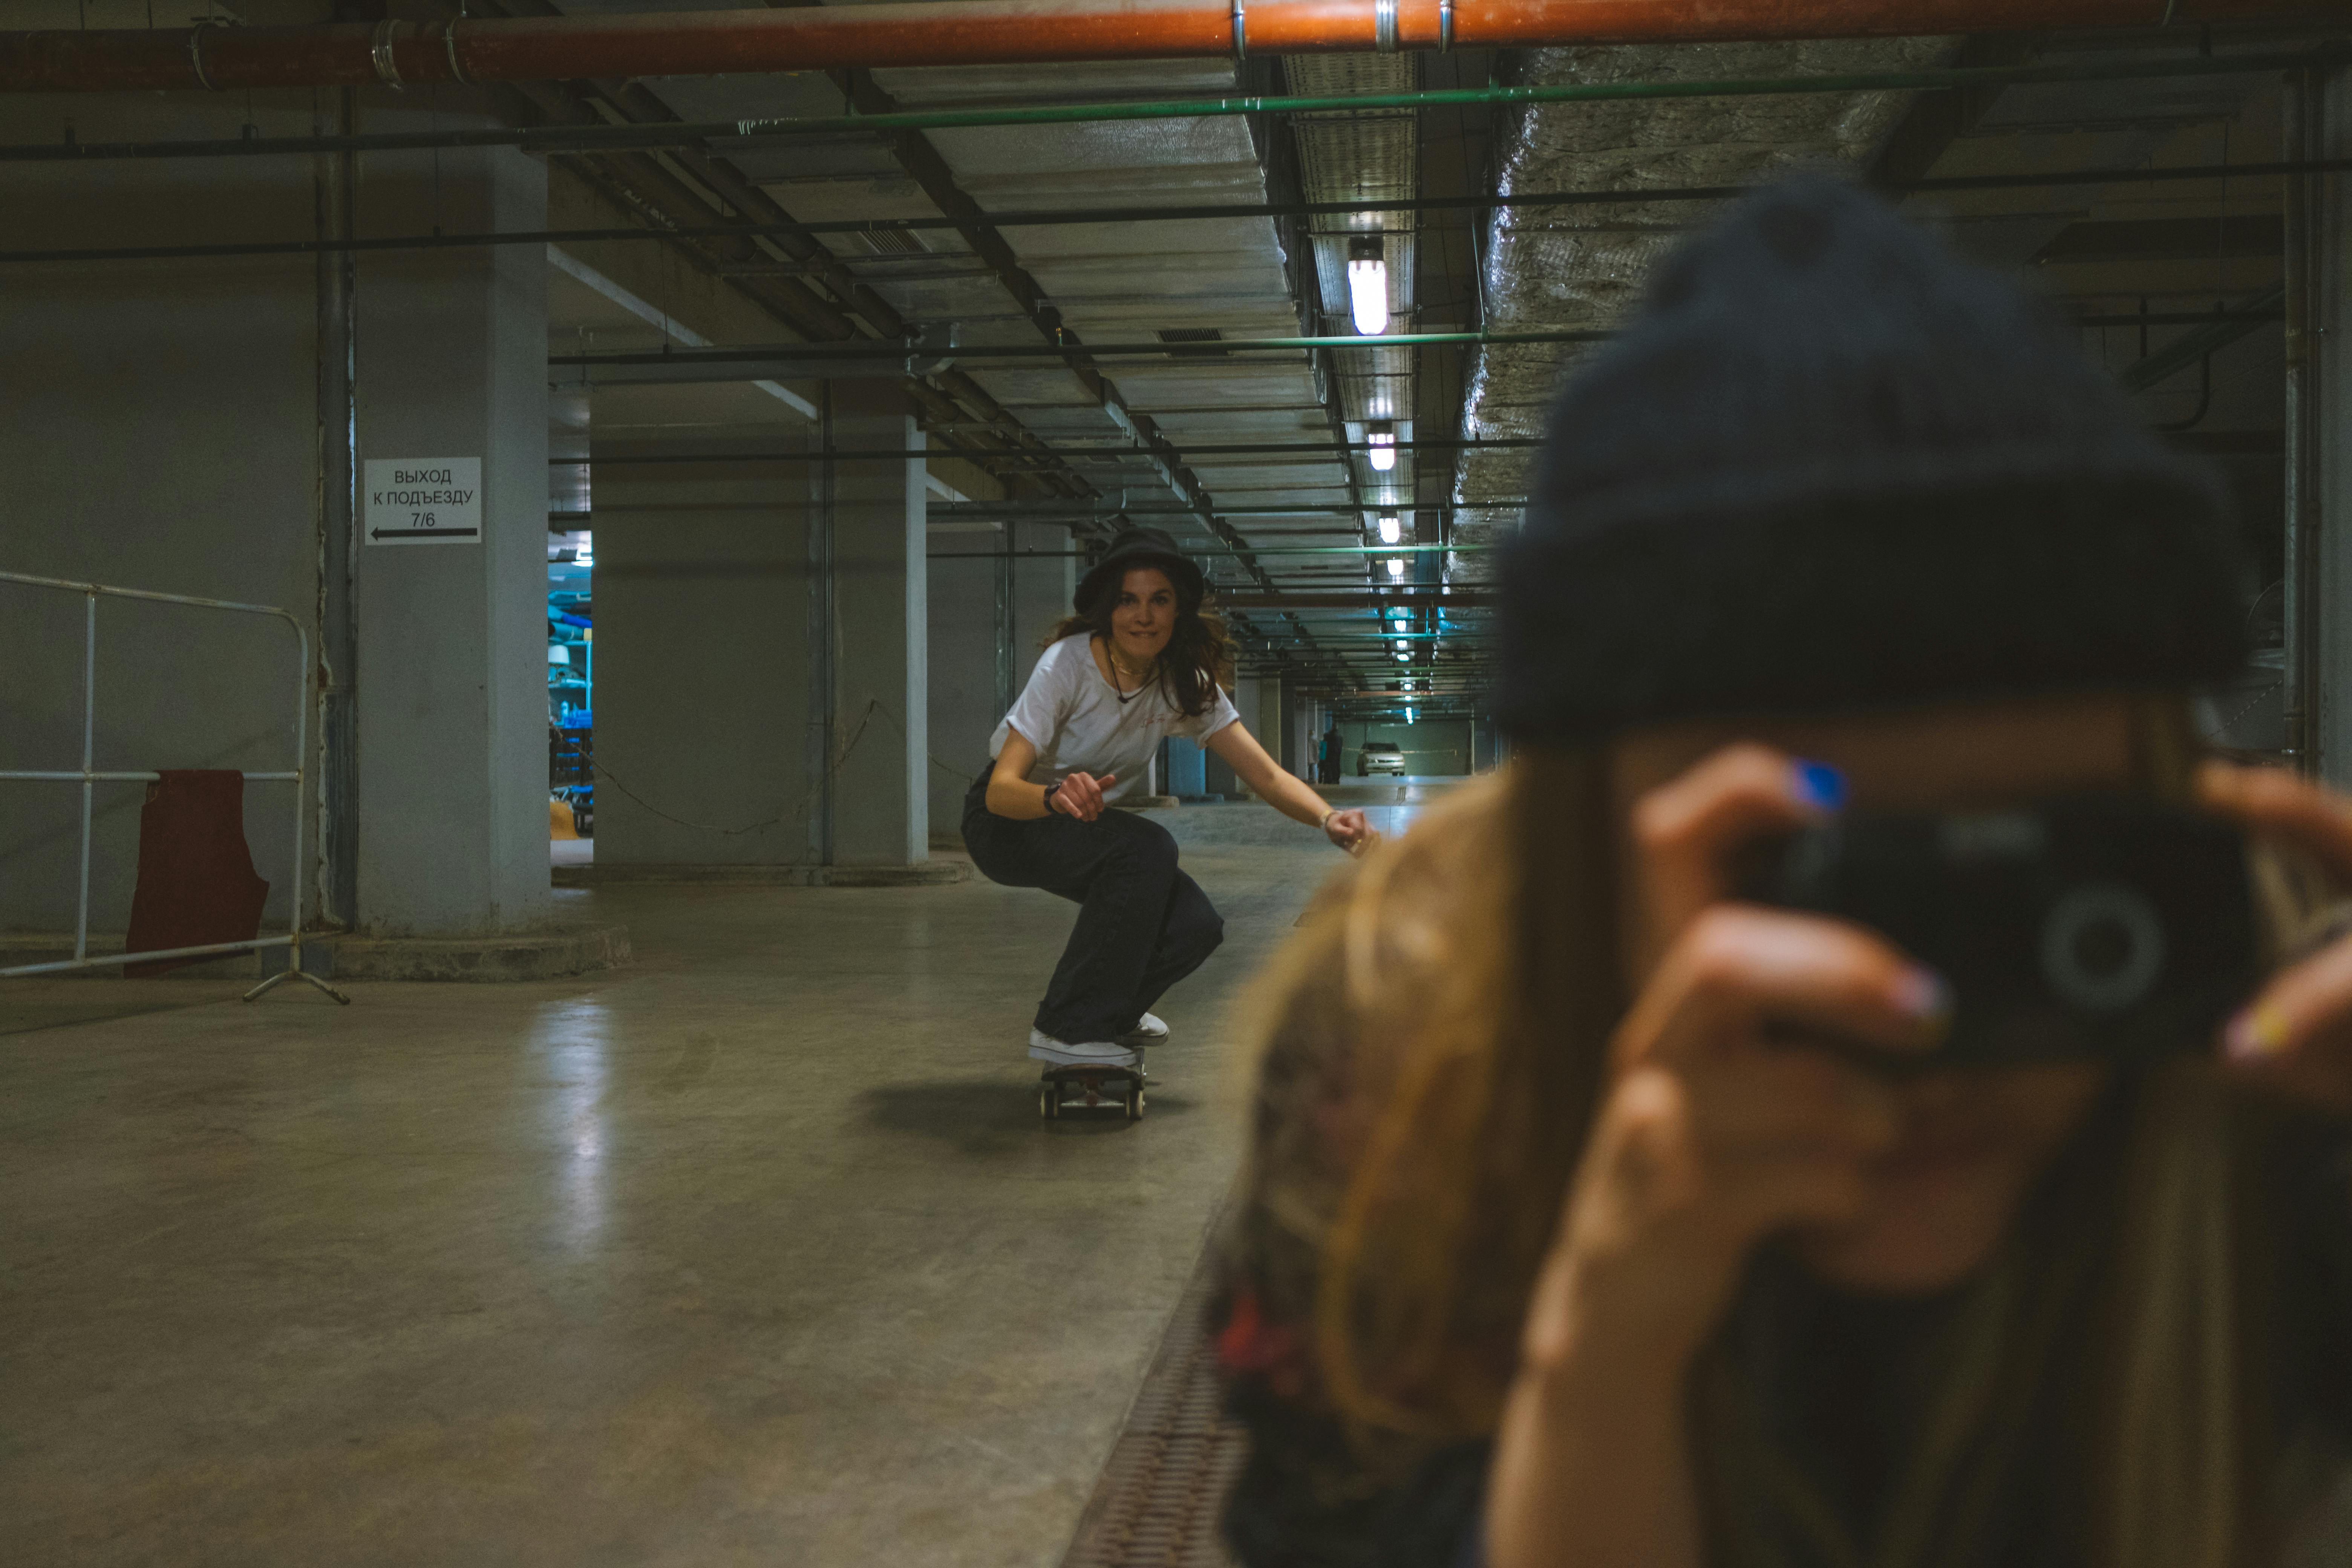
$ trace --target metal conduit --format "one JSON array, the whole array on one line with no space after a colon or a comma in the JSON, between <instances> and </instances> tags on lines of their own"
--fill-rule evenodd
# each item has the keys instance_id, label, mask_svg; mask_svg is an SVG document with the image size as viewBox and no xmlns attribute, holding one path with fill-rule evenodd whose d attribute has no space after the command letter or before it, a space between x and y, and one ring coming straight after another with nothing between
<instances>
[{"instance_id":1,"label":"metal conduit","mask_svg":"<svg viewBox=\"0 0 2352 1568\"><path fill-rule=\"evenodd\" d=\"M913 349L902 341L870 339L824 343L793 343L722 349L548 356L550 367L579 371L593 385L594 370L641 367L690 368L695 366L854 360L901 360L909 354L951 362L1069 357L1202 357L1198 343L1129 342L1061 346L1051 344L993 344ZM1372 350L1447 344L1468 345L1601 342L1617 335L1607 329L1561 329L1515 332L1428 332L1218 340L1214 346L1220 354L1318 350ZM2081 317L2082 326L2219 323L2239 326L2278 318L2278 300L2273 293L2242 310ZM1335 442L1318 449L1343 449Z\"/></svg>"},{"instance_id":2,"label":"metal conduit","mask_svg":"<svg viewBox=\"0 0 2352 1568\"><path fill-rule=\"evenodd\" d=\"M751 452L744 453L668 453L548 458L549 467L664 465L742 462L802 464L824 461L823 455L788 452ZM1035 458L1060 460L1149 460L1156 454L1133 447L961 447L935 449L931 455L977 458ZM1342 452L1367 452L1375 448L1368 442L1307 442L1187 444L1180 448L1184 458L1248 454L1308 454L1328 456ZM1537 447L1544 444L1538 437L1425 439L1398 442L1382 449L1396 451ZM907 456L903 448L837 451L830 455L834 460L900 461Z\"/></svg>"},{"instance_id":3,"label":"metal conduit","mask_svg":"<svg viewBox=\"0 0 2352 1568\"><path fill-rule=\"evenodd\" d=\"M201 258L250 256L317 255L516 245L572 244L806 235L905 233L957 229L969 219L943 216L828 220L786 224L737 223L659 228L644 226L441 234L158 246L0 250L0 264ZM1597 205L1719 202L1745 195L1751 186L1714 186L1514 193L1507 195L1289 204L1237 204L989 213L986 222L994 228L1350 216L1372 214L1557 208ZM2294 162L2150 168L2107 168L2027 174L1941 177L1877 186L1889 195L2111 184L2163 184L2226 178L2234 180L2352 171L2352 158L2318 158ZM1195 352L1215 353L1214 343Z\"/></svg>"},{"instance_id":4,"label":"metal conduit","mask_svg":"<svg viewBox=\"0 0 2352 1568\"><path fill-rule=\"evenodd\" d=\"M898 131L1433 108L1893 91L1948 90L2038 83L2152 79L2304 68L2334 58L2339 48L2157 58L2098 59L2051 65L1966 68L1706 80L1664 80L1485 87L1328 98L1252 95L1209 99L1068 104L693 122L499 128L435 132L101 143L78 142L0 145L0 163L272 155L508 146L542 153L645 151L819 135L877 134ZM18 79L10 70L12 38L99 39L157 35L96 32L0 36L0 90L65 90ZM855 16L859 8L845 6L723 14L747 18ZM567 23L670 19L652 16L566 18ZM956 0L957 11L984 9L996 0ZM935 6L910 3L888 7L892 16ZM651 74L624 68L608 74Z\"/></svg>"}]
</instances>

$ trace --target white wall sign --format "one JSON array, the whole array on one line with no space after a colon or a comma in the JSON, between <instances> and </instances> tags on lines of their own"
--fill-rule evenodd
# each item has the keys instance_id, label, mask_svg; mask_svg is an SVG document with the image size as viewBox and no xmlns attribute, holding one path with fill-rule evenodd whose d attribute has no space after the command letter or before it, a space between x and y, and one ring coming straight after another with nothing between
<instances>
[{"instance_id":1,"label":"white wall sign","mask_svg":"<svg viewBox=\"0 0 2352 1568\"><path fill-rule=\"evenodd\" d=\"M363 463L364 531L368 544L479 544L482 540L480 458L425 458L366 459Z\"/></svg>"}]
</instances>

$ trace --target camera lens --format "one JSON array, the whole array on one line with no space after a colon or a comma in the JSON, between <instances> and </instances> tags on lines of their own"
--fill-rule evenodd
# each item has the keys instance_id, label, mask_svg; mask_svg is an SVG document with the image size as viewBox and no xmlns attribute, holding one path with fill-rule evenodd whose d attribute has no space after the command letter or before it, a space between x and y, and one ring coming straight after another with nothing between
<instances>
[{"instance_id":1,"label":"camera lens","mask_svg":"<svg viewBox=\"0 0 2352 1568\"><path fill-rule=\"evenodd\" d=\"M2046 983L2061 1000L2081 1012L2102 1015L2123 1011L2143 999L2158 979L2166 955L2162 924L2144 894L2119 883L2085 884L2067 891L2051 906L2041 932L2040 955Z\"/></svg>"}]
</instances>

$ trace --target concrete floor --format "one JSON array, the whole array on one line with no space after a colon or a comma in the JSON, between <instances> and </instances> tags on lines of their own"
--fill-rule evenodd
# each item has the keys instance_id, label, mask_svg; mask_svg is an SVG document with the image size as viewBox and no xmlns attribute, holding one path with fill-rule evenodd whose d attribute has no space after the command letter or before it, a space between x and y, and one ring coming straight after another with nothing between
<instances>
[{"instance_id":1,"label":"concrete floor","mask_svg":"<svg viewBox=\"0 0 2352 1568\"><path fill-rule=\"evenodd\" d=\"M1061 900L982 883L908 889L632 887L562 894L576 911L627 922L636 965L573 981L504 985L353 984L350 1009L294 990L246 1007L229 981L0 981L0 1559L30 1563L1052 1564L1063 1549L1235 1169L1242 1091L1220 1003L1287 929L1336 855L1257 805L1165 813L1229 924L1225 950L1167 999L1175 1041L1155 1052L1148 1120L1038 1121L1024 1032L1073 913Z\"/></svg>"}]
</instances>

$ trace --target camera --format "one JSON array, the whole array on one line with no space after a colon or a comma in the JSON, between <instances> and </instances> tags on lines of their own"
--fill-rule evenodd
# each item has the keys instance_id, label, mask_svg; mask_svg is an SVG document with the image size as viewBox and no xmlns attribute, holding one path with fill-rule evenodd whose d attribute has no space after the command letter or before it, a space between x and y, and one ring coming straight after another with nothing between
<instances>
[{"instance_id":1,"label":"camera","mask_svg":"<svg viewBox=\"0 0 2352 1568\"><path fill-rule=\"evenodd\" d=\"M2223 1018L2251 993L2260 975L2260 944L2245 837L2219 819L2135 796L2092 796L2053 801L2017 810L1949 814L1850 812L1761 847L1740 883L1746 900L1865 925L1943 976L1952 988L1954 1009L1948 1037L1924 1066L2016 1064L2091 1056L2126 1060L2208 1046Z\"/></svg>"}]
</instances>

